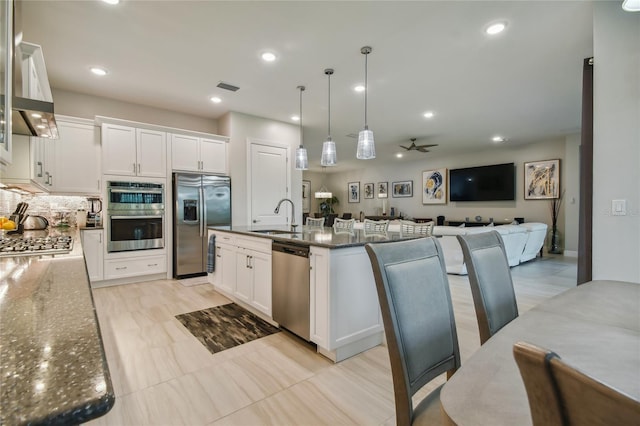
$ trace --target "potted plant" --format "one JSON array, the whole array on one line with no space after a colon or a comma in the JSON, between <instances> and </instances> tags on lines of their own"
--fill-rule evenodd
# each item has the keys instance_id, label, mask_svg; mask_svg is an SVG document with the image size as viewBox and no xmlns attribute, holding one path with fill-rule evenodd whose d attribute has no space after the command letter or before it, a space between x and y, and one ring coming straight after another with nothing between
<instances>
[{"instance_id":1,"label":"potted plant","mask_svg":"<svg viewBox=\"0 0 640 426\"><path fill-rule=\"evenodd\" d=\"M562 251L559 231L557 227L557 223L564 194L564 190L557 198L552 199L550 203L550 207L552 218L552 226L550 231L550 235L549 248L548 252L554 254L562 254Z\"/></svg>"},{"instance_id":2,"label":"potted plant","mask_svg":"<svg viewBox=\"0 0 640 426\"><path fill-rule=\"evenodd\" d=\"M319 204L321 216L326 218L328 215L333 214L335 213L334 208L333 206L339 204L339 199L335 196L331 196L333 197L325 199Z\"/></svg>"}]
</instances>

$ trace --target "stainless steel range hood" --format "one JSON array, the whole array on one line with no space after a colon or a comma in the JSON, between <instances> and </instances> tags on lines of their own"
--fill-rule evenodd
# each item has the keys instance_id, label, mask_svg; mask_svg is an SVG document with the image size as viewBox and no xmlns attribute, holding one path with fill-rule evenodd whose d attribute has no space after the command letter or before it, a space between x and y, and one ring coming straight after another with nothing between
<instances>
[{"instance_id":1,"label":"stainless steel range hood","mask_svg":"<svg viewBox=\"0 0 640 426\"><path fill-rule=\"evenodd\" d=\"M13 86L12 109L12 133L16 134L57 139L58 133L54 113L54 107L43 55L40 46L22 41L21 0L15 0L13 11L14 25Z\"/></svg>"}]
</instances>

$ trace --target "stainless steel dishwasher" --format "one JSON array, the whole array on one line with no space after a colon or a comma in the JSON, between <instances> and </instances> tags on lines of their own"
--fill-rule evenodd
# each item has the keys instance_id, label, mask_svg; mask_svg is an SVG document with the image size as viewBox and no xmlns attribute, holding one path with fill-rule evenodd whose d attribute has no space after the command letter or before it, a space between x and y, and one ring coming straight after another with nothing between
<instances>
[{"instance_id":1,"label":"stainless steel dishwasher","mask_svg":"<svg viewBox=\"0 0 640 426\"><path fill-rule=\"evenodd\" d=\"M310 270L309 247L285 242L274 241L272 245L272 304L273 320L280 324L280 326L309 341L310 337Z\"/></svg>"}]
</instances>

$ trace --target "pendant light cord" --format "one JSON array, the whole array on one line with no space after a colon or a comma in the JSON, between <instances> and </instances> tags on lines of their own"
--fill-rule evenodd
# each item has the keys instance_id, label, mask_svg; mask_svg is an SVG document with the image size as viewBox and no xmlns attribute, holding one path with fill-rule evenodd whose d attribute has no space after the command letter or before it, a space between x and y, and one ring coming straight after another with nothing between
<instances>
[{"instance_id":1,"label":"pendant light cord","mask_svg":"<svg viewBox=\"0 0 640 426\"><path fill-rule=\"evenodd\" d=\"M367 74L368 66L368 53L365 53L365 98L364 119L364 128L368 130L367 119L367 104L368 84L368 72Z\"/></svg>"},{"instance_id":2,"label":"pendant light cord","mask_svg":"<svg viewBox=\"0 0 640 426\"><path fill-rule=\"evenodd\" d=\"M331 137L331 88L330 83L331 73L328 73L328 136Z\"/></svg>"},{"instance_id":3,"label":"pendant light cord","mask_svg":"<svg viewBox=\"0 0 640 426\"><path fill-rule=\"evenodd\" d=\"M303 147L303 127L302 106L302 93L305 89L305 86L297 86L300 91L300 111L299 118L300 138L300 147Z\"/></svg>"}]
</instances>

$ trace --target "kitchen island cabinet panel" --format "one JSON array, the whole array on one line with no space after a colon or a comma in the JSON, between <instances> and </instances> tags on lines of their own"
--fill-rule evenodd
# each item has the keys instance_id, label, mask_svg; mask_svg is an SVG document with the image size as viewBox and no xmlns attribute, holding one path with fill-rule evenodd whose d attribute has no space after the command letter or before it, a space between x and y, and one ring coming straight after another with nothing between
<instances>
[{"instance_id":1,"label":"kitchen island cabinet panel","mask_svg":"<svg viewBox=\"0 0 640 426\"><path fill-rule=\"evenodd\" d=\"M82 246L89 279L91 283L103 280L104 274L104 257L103 253L104 249L104 231L101 229L95 229L93 230L81 230L81 236Z\"/></svg>"}]
</instances>

